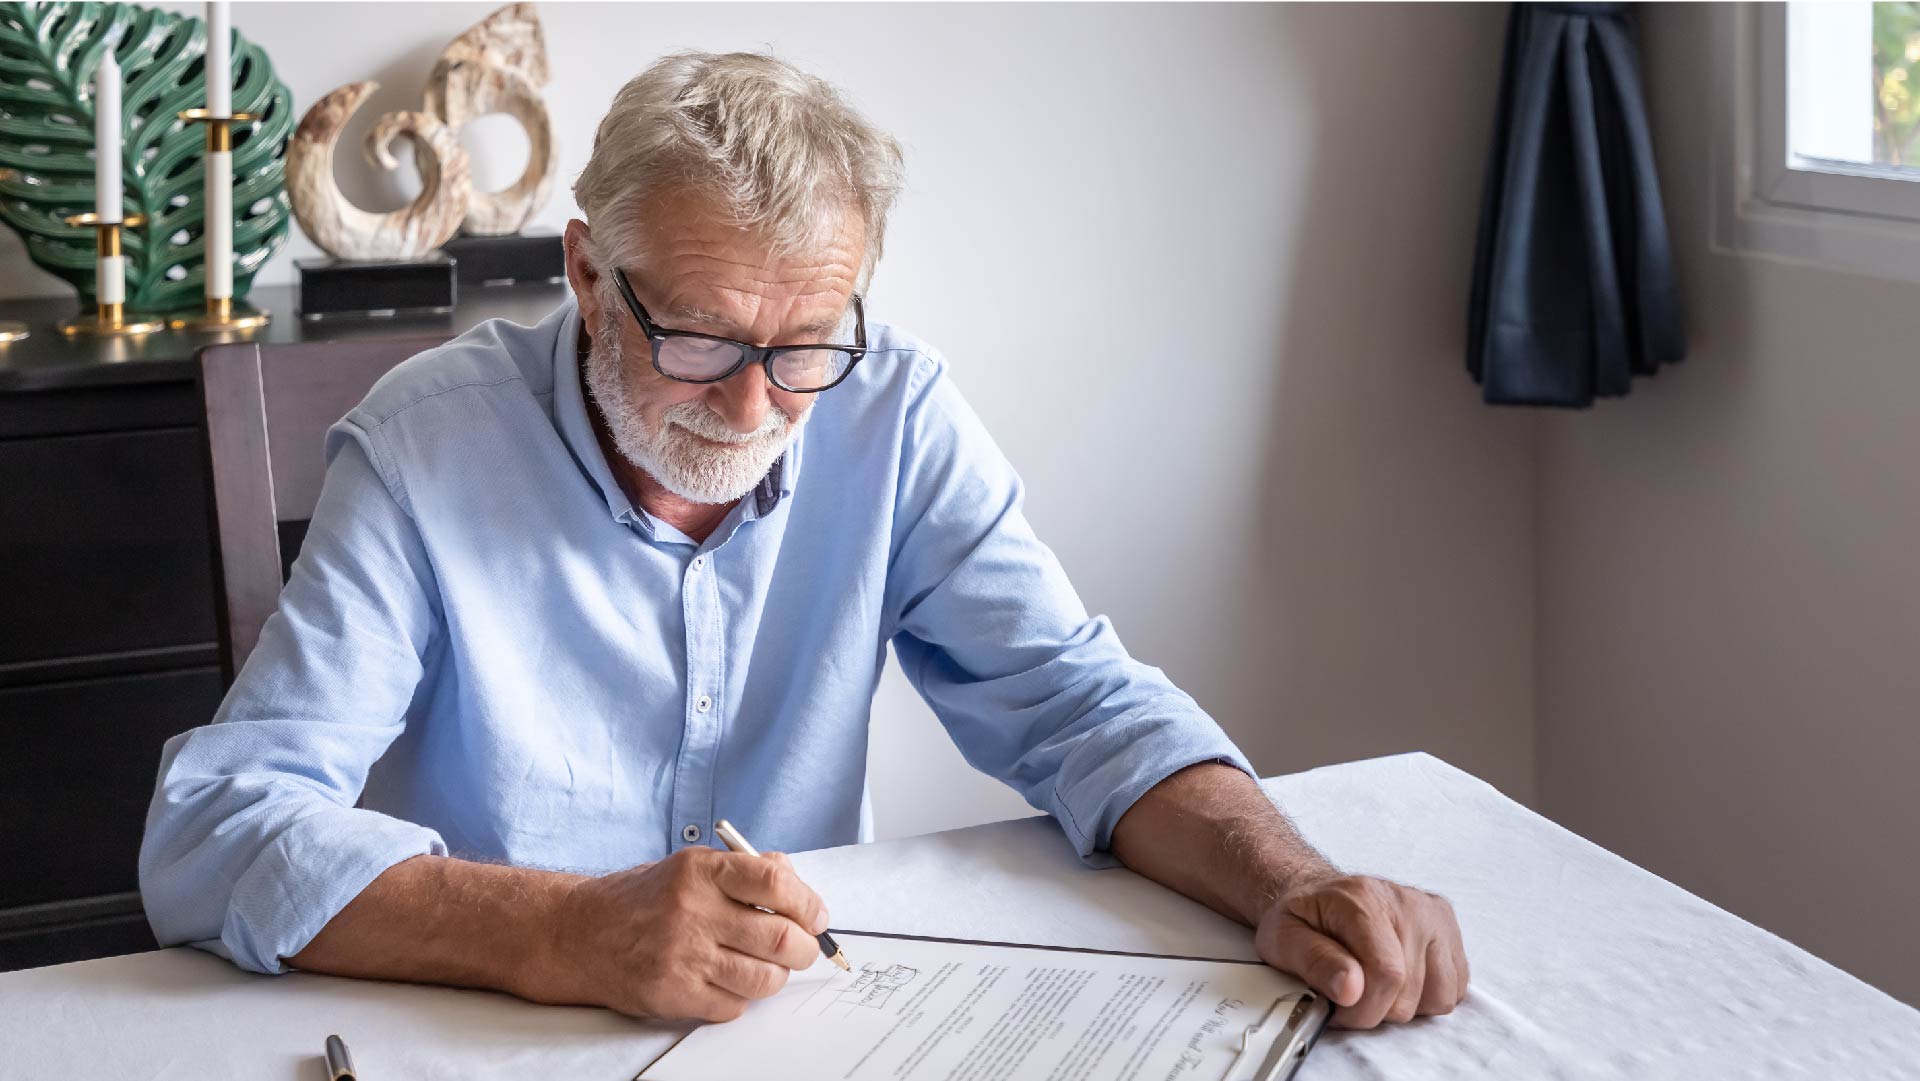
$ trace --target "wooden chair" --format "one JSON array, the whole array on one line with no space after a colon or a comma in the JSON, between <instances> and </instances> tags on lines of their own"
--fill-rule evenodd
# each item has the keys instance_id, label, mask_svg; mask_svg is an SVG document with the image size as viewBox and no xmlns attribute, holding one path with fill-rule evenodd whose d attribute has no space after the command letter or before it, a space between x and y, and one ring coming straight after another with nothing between
<instances>
[{"instance_id":1,"label":"wooden chair","mask_svg":"<svg viewBox=\"0 0 1920 1081\"><path fill-rule=\"evenodd\" d=\"M380 376L407 358L446 342L442 336L271 344L236 342L205 346L198 353L210 465L218 617L223 674L229 686L259 638L264 621L272 613L318 497L324 472L323 433L358 403Z\"/></svg>"}]
</instances>

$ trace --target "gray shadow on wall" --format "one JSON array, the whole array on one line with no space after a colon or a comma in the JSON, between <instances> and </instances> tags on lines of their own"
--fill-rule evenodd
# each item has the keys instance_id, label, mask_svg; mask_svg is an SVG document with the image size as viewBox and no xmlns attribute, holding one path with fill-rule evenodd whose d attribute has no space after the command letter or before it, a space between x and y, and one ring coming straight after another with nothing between
<instances>
[{"instance_id":1,"label":"gray shadow on wall","mask_svg":"<svg viewBox=\"0 0 1920 1081\"><path fill-rule=\"evenodd\" d=\"M1286 37L1311 44L1291 51L1313 124L1297 219L1277 242L1290 245L1286 291L1274 303L1277 366L1257 521L1267 574L1229 624L1253 629L1247 664L1260 666L1274 686L1249 750L1269 773L1410 750L1430 750L1523 794L1531 788L1531 417L1485 408L1464 368L1466 305L1482 172L1498 77L1504 8L1285 6Z\"/></svg>"}]
</instances>

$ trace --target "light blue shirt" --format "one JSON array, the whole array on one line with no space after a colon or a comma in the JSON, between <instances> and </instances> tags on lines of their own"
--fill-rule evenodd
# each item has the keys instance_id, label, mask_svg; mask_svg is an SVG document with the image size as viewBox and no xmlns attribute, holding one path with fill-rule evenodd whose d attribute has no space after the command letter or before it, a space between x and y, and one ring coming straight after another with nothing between
<instances>
[{"instance_id":1,"label":"light blue shirt","mask_svg":"<svg viewBox=\"0 0 1920 1081\"><path fill-rule=\"evenodd\" d=\"M1215 759L1252 771L1215 723L1156 669L1130 659L1106 618L1090 618L1059 565L1022 516L1022 484L950 380L940 353L897 329L869 321L870 352L845 383L821 396L788 454L702 544L630 504L609 467L587 417L575 348L581 318L571 299L532 328L495 319L394 369L327 435L325 484L281 601L213 721L166 743L139 861L143 902L160 943L201 945L254 970L275 972L370 882L394 863L428 853L587 873L609 873L711 841L712 822L729 817L762 849L801 850L870 839L864 801L869 715L887 644L969 762L1056 818L1082 857L1101 863L1116 821L1143 792L1177 769Z\"/></svg>"}]
</instances>

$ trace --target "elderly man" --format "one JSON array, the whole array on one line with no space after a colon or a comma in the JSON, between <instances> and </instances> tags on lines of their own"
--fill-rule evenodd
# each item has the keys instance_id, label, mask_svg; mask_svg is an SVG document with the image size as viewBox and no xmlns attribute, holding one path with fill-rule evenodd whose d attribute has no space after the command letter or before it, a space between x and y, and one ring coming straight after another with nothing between
<instances>
[{"instance_id":1,"label":"elderly man","mask_svg":"<svg viewBox=\"0 0 1920 1081\"><path fill-rule=\"evenodd\" d=\"M493 321L399 366L329 433L327 478L290 583L214 722L166 745L141 857L143 899L160 941L201 945L255 971L305 970L506 990L537 1002L599 1004L636 1016L729 1019L815 961L828 911L782 856L738 856L712 847L713 822L728 816L764 846L795 850L870 838L864 779L869 709L888 645L970 762L1055 817L1084 859L1126 865L1255 928L1260 954L1332 996L1349 1027L1450 1011L1466 991L1468 964L1447 902L1417 889L1336 871L1297 835L1258 789L1241 754L1190 698L1125 652L1107 620L1088 616L1053 556L1024 521L1020 481L954 387L937 350L862 310L900 179L900 150L820 81L759 54L668 56L622 89L599 129L564 239L572 298L533 328Z\"/></svg>"}]
</instances>

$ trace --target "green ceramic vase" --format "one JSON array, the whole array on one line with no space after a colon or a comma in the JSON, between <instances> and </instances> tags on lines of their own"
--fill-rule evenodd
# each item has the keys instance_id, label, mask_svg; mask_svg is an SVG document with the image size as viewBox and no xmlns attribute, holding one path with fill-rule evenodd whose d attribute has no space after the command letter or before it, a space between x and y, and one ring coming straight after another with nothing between
<instances>
[{"instance_id":1,"label":"green ceramic vase","mask_svg":"<svg viewBox=\"0 0 1920 1081\"><path fill-rule=\"evenodd\" d=\"M202 306L204 293L204 125L180 122L177 112L204 106L205 21L130 4L0 2L0 168L0 219L21 235L32 261L75 286L88 307L95 293L95 241L93 228L67 226L64 217L94 210L92 78L110 41L122 70L124 212L146 215L146 224L124 231L122 248L128 258L127 305L132 310L163 313ZM245 297L255 273L285 243L292 211L284 186L284 158L295 118L290 90L276 78L264 50L235 33L232 42L233 110L262 115L260 122L233 126L234 296Z\"/></svg>"}]
</instances>

